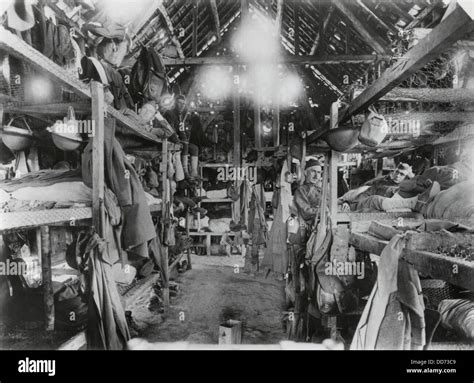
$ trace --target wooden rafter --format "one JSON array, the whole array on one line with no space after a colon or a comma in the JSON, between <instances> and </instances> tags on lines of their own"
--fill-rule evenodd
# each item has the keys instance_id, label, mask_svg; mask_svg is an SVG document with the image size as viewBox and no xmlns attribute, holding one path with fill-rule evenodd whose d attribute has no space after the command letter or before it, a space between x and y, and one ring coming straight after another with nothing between
<instances>
[{"instance_id":1,"label":"wooden rafter","mask_svg":"<svg viewBox=\"0 0 474 383\"><path fill-rule=\"evenodd\" d=\"M385 71L381 77L377 79L374 83L360 94L350 105L340 118L340 122L347 120L352 115L365 109L392 89L406 78L421 68L436 57L444 50L468 33L474 30L474 23L470 16L458 5L455 10L442 22L417 44L406 53L404 60L400 60Z\"/></svg>"},{"instance_id":2,"label":"wooden rafter","mask_svg":"<svg viewBox=\"0 0 474 383\"><path fill-rule=\"evenodd\" d=\"M283 15L283 10L284 4L283 0L278 0L277 4L276 21L276 28L277 36L280 36L281 30L282 21Z\"/></svg>"},{"instance_id":3,"label":"wooden rafter","mask_svg":"<svg viewBox=\"0 0 474 383\"><path fill-rule=\"evenodd\" d=\"M209 2L212 14L215 30L216 37L218 42L222 41L221 40L220 27L220 22L216 0L209 0Z\"/></svg>"},{"instance_id":4,"label":"wooden rafter","mask_svg":"<svg viewBox=\"0 0 474 383\"><path fill-rule=\"evenodd\" d=\"M410 22L404 29L407 30L417 27L433 10L439 6L440 2L441 1L438 1L433 4L428 6L421 11L415 18L415 19Z\"/></svg>"},{"instance_id":5,"label":"wooden rafter","mask_svg":"<svg viewBox=\"0 0 474 383\"><path fill-rule=\"evenodd\" d=\"M295 55L299 55L300 51L300 34L301 30L300 15L300 6L298 2L294 2L293 7L294 32L294 53Z\"/></svg>"},{"instance_id":6,"label":"wooden rafter","mask_svg":"<svg viewBox=\"0 0 474 383\"><path fill-rule=\"evenodd\" d=\"M323 22L322 23L318 32L317 33L312 46L310 53L311 56L315 55L318 50L320 46L320 40L324 38L328 24L334 11L334 5L330 4Z\"/></svg>"},{"instance_id":7,"label":"wooden rafter","mask_svg":"<svg viewBox=\"0 0 474 383\"><path fill-rule=\"evenodd\" d=\"M398 32L397 28L393 26L386 23L381 19L369 8L361 1L363 0L357 0L357 4L368 14L369 14L371 18L375 20L376 22L387 30L392 32L393 33L398 33Z\"/></svg>"},{"instance_id":8,"label":"wooden rafter","mask_svg":"<svg viewBox=\"0 0 474 383\"><path fill-rule=\"evenodd\" d=\"M139 33L142 28L146 26L157 10L159 5L162 3L162 0L153 0L153 3L138 16L134 21L131 26L130 30L132 38L133 38Z\"/></svg>"},{"instance_id":9,"label":"wooden rafter","mask_svg":"<svg viewBox=\"0 0 474 383\"><path fill-rule=\"evenodd\" d=\"M464 88L395 88L379 99L383 101L408 102L444 103L454 103L458 104L469 103L474 103L474 89Z\"/></svg>"},{"instance_id":10,"label":"wooden rafter","mask_svg":"<svg viewBox=\"0 0 474 383\"><path fill-rule=\"evenodd\" d=\"M332 0L335 7L346 16L347 19L352 25L361 37L378 53L383 54L387 53L387 48L382 45L378 40L374 38L373 33L369 32L362 22L361 22L343 0Z\"/></svg>"},{"instance_id":11,"label":"wooden rafter","mask_svg":"<svg viewBox=\"0 0 474 383\"><path fill-rule=\"evenodd\" d=\"M162 3L163 2L160 2L157 8L162 16L165 23L166 29L173 44L176 48L178 55L180 58L184 58L184 55L183 50L179 41L175 34L173 25L171 20L166 9Z\"/></svg>"},{"instance_id":12,"label":"wooden rafter","mask_svg":"<svg viewBox=\"0 0 474 383\"><path fill-rule=\"evenodd\" d=\"M380 60L386 60L390 58L390 56L381 55L347 55L325 56L317 57L300 55L302 56L284 56L274 61L288 64L311 65L338 64L344 63L349 64L368 63ZM222 65L245 64L243 59L230 56L208 56L204 57L189 57L180 59L164 58L163 61L166 66L181 66L204 65Z\"/></svg>"},{"instance_id":13,"label":"wooden rafter","mask_svg":"<svg viewBox=\"0 0 474 383\"><path fill-rule=\"evenodd\" d=\"M199 0L195 0L195 2L193 10L193 16L192 37L192 53L195 58L197 55L198 44L197 39L198 29L199 9Z\"/></svg>"}]
</instances>

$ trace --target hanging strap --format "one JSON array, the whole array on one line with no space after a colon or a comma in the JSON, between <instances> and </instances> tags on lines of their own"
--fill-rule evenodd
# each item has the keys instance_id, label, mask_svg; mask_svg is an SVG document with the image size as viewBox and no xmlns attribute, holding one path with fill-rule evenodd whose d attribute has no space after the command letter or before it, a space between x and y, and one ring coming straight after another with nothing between
<instances>
[{"instance_id":1,"label":"hanging strap","mask_svg":"<svg viewBox=\"0 0 474 383\"><path fill-rule=\"evenodd\" d=\"M88 57L96 69L98 74L101 80L102 84L107 85L109 85L108 77L107 76L102 64L101 65L100 61L93 57Z\"/></svg>"}]
</instances>

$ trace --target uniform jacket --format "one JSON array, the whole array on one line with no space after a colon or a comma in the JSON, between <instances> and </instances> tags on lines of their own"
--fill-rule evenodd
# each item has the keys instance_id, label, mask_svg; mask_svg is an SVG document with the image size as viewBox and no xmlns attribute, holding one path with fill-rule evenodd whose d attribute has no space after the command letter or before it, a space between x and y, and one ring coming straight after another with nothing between
<instances>
[{"instance_id":1,"label":"uniform jacket","mask_svg":"<svg viewBox=\"0 0 474 383\"><path fill-rule=\"evenodd\" d=\"M425 331L424 306L420 282L417 271L400 258L405 245L405 241L403 235L395 235L381 253L381 259L379 264L377 280L362 314L351 345L351 349L360 350L389 349L422 349L425 344Z\"/></svg>"}]
</instances>

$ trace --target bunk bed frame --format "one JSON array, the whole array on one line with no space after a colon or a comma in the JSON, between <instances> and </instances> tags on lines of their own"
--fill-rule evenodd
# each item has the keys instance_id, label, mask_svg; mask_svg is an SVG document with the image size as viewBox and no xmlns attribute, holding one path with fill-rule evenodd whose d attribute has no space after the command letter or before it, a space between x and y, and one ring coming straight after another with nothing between
<instances>
[{"instance_id":1,"label":"bunk bed frame","mask_svg":"<svg viewBox=\"0 0 474 383\"><path fill-rule=\"evenodd\" d=\"M54 299L52 286L51 249L50 228L70 226L81 227L95 227L102 237L105 216L104 209L104 126L109 123L116 124L118 133L132 135L150 146L158 147L164 159L170 151L178 150L176 145L160 139L137 126L134 121L105 103L103 85L94 81L89 85L83 83L15 35L4 28L0 26L0 50L25 62L86 100L74 103L63 103L39 105L28 105L16 102L8 102L4 104L4 111L29 114L62 114L71 104L80 111L91 113L96 125L92 154L93 158L92 207L55 209L26 212L13 212L3 213L0 222L0 235L23 230L36 230L36 236L41 254L41 264L43 276L44 297L43 301L45 309L44 318L46 331L54 331ZM159 274L153 274L140 283L140 288L134 289L123 297L127 307L145 290L155 283ZM85 346L85 332L83 331L65 343L59 349L77 349ZM149 205L151 215L162 215L165 206L171 210L171 196L164 193L161 205ZM169 294L168 275L175 263L167 270L161 270L162 276L165 307L169 306ZM166 174L166 160L162 162L164 190L168 189L168 180ZM164 264L168 265L168 248L163 246ZM189 268L192 262L188 253Z\"/></svg>"}]
</instances>

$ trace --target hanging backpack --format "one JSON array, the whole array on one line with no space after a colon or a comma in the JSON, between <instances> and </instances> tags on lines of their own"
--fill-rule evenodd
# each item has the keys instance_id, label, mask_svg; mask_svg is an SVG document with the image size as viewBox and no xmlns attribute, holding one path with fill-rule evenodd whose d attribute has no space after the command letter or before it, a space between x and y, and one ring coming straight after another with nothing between
<instances>
[{"instance_id":1,"label":"hanging backpack","mask_svg":"<svg viewBox=\"0 0 474 383\"><path fill-rule=\"evenodd\" d=\"M382 115L377 113L374 109L370 109L370 113L364 122L361 128L359 135L359 141L363 144L371 147L375 147L379 145L385 138L388 131L388 125L385 119Z\"/></svg>"}]
</instances>

